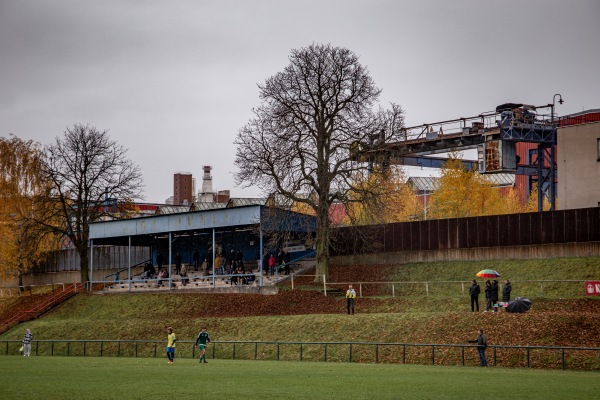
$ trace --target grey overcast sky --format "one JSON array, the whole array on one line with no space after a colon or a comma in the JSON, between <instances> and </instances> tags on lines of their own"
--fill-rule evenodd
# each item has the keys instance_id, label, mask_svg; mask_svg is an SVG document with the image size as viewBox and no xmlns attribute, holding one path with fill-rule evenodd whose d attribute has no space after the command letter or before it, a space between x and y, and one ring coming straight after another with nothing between
<instances>
[{"instance_id":1,"label":"grey overcast sky","mask_svg":"<svg viewBox=\"0 0 600 400\"><path fill-rule=\"evenodd\" d=\"M554 93L561 93L566 103L557 110L562 115L600 107L600 1L596 0L413 0L224 0L216 1L194 0L145 1L137 0L0 0L0 137L10 134L47 144L77 122L109 130L112 138L129 149L128 156L141 167L146 185L146 202L162 202L173 193L173 172L192 171L200 189L203 165L212 165L214 190L230 189L235 197L252 197L260 194L255 188L243 189L234 186L235 135L251 116L251 109L259 104L257 84L285 68L290 50L321 42L346 47L356 53L382 91L381 103L398 102L406 111L406 124L413 125L476 115L505 102L521 102L538 105L551 103Z\"/></svg>"}]
</instances>

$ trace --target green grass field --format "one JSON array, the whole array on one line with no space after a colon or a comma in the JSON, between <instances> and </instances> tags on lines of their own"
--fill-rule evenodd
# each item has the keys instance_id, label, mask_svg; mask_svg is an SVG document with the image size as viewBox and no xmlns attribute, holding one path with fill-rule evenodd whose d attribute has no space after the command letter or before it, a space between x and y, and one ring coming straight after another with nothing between
<instances>
[{"instance_id":1,"label":"green grass field","mask_svg":"<svg viewBox=\"0 0 600 400\"><path fill-rule=\"evenodd\" d=\"M178 358L172 366L166 364L166 359L54 357L38 357L2 356L0 360L0 399L166 399L354 399L538 399L597 399L600 392L600 378L597 372L552 371L496 368L330 363L260 361L209 360L209 364L200 364L195 360Z\"/></svg>"}]
</instances>

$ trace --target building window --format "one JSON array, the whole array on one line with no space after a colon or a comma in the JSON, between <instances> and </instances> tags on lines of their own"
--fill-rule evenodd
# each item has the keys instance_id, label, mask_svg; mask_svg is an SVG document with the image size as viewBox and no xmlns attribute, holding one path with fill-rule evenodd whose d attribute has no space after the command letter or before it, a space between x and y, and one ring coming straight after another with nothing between
<instances>
[{"instance_id":1,"label":"building window","mask_svg":"<svg viewBox=\"0 0 600 400\"><path fill-rule=\"evenodd\" d=\"M597 141L597 161L600 161L600 138L598 138Z\"/></svg>"}]
</instances>

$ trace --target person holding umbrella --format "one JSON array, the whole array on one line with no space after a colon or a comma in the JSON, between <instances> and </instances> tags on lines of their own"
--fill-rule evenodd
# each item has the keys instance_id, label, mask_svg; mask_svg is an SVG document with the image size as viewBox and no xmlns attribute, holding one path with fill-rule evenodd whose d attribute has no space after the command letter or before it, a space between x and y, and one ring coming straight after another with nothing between
<instances>
[{"instance_id":1,"label":"person holding umbrella","mask_svg":"<svg viewBox=\"0 0 600 400\"><path fill-rule=\"evenodd\" d=\"M476 311L479 312L479 304L478 299L480 292L480 287L477 283L475 279L472 279L472 284L469 289L469 292L471 300L471 306L472 312L474 312L476 307Z\"/></svg>"},{"instance_id":2,"label":"person holding umbrella","mask_svg":"<svg viewBox=\"0 0 600 400\"><path fill-rule=\"evenodd\" d=\"M491 310L492 308L492 299L491 284L490 280L487 280L485 286L486 307L485 313Z\"/></svg>"}]
</instances>

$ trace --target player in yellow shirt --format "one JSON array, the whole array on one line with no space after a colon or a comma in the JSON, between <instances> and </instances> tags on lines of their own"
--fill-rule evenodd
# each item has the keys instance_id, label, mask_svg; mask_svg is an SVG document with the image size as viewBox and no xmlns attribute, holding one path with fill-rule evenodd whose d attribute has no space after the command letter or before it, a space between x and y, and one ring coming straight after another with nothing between
<instances>
[{"instance_id":1,"label":"player in yellow shirt","mask_svg":"<svg viewBox=\"0 0 600 400\"><path fill-rule=\"evenodd\" d=\"M167 339L168 341L166 351L168 359L168 365L173 364L174 359L175 355L176 340L176 336L171 327L170 327L166 329L168 333Z\"/></svg>"}]
</instances>

